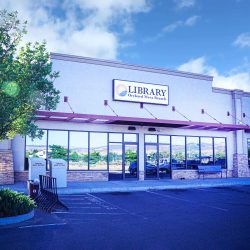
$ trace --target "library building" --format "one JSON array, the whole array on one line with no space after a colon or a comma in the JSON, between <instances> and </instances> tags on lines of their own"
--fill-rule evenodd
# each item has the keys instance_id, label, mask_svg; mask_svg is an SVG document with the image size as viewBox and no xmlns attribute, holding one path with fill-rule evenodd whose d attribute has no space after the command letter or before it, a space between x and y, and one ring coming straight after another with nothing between
<instances>
[{"instance_id":1,"label":"library building","mask_svg":"<svg viewBox=\"0 0 250 250\"><path fill-rule=\"evenodd\" d=\"M66 182L74 182L123 180L191 179L204 178L231 178L250 177L250 93L239 90L231 90L213 87L213 77L205 75L166 69L135 65L114 61L96 59L55 53L51 53L51 59L53 63L53 69L60 72L60 77L55 80L54 85L60 92L60 102L54 111L40 110L36 111L37 125L44 131L42 139L33 139L17 135L12 141L0 142L0 184L29 180L30 159L39 158L44 160L47 171L50 171L50 159L60 159L65 162L66 170Z\"/></svg>"}]
</instances>

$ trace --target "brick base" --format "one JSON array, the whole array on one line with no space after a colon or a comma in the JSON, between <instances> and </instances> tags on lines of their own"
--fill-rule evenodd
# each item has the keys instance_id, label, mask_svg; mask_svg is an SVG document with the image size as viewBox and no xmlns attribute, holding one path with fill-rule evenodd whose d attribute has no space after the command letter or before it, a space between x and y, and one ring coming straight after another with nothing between
<instances>
[{"instance_id":1,"label":"brick base","mask_svg":"<svg viewBox=\"0 0 250 250\"><path fill-rule=\"evenodd\" d=\"M4 151L0 151L0 184L14 184L14 177L13 162L13 158L12 151L8 150Z\"/></svg>"},{"instance_id":2,"label":"brick base","mask_svg":"<svg viewBox=\"0 0 250 250\"><path fill-rule=\"evenodd\" d=\"M172 179L197 179L199 178L199 174L197 170L172 170ZM221 178L221 173L218 173L214 174L206 174L205 173L204 178ZM228 175L228 177L232 177L231 176L230 172L231 171L223 170L222 175L223 178L226 178L226 171L227 171ZM201 173L200 178L203 178L203 176Z\"/></svg>"},{"instance_id":3,"label":"brick base","mask_svg":"<svg viewBox=\"0 0 250 250\"><path fill-rule=\"evenodd\" d=\"M70 182L77 182L94 181L108 181L108 171L72 171L68 171L67 174L67 181Z\"/></svg>"},{"instance_id":4,"label":"brick base","mask_svg":"<svg viewBox=\"0 0 250 250\"><path fill-rule=\"evenodd\" d=\"M77 182L96 181L108 181L108 172L106 171L67 171L67 181L70 182ZM15 172L14 174L15 178L15 182L24 182L28 180L28 171L22 171L18 172ZM47 170L47 175L49 175L49 173Z\"/></svg>"},{"instance_id":5,"label":"brick base","mask_svg":"<svg viewBox=\"0 0 250 250\"><path fill-rule=\"evenodd\" d=\"M233 159L233 176L236 177L250 177L250 168L248 166L248 158L246 154L234 154Z\"/></svg>"}]
</instances>

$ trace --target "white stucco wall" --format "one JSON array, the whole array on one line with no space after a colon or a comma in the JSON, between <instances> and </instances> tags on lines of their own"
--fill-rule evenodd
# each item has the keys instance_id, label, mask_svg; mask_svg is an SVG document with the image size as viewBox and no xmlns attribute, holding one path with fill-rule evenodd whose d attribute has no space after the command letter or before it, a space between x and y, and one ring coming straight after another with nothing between
<instances>
[{"instance_id":1,"label":"white stucco wall","mask_svg":"<svg viewBox=\"0 0 250 250\"><path fill-rule=\"evenodd\" d=\"M118 79L148 83L169 85L169 106L165 106L149 104L144 104L155 116L161 119L178 120L185 120L179 113L171 111L173 106L193 121L206 122L216 122L207 115L201 113L201 109L203 109L222 123L230 124L234 124L235 120L232 116L227 116L227 111L234 114L234 102L231 91L213 89L211 80L202 80L197 77L170 75L163 73L159 73L100 65L59 60L53 60L53 66L55 70L60 72L60 76L55 82L55 87L61 91L61 100L56 111L61 112L71 112L69 106L63 102L63 96L69 96L69 102L75 113L106 115L114 115L110 109L104 106L104 100L108 100L109 104L116 112L120 116L152 118L146 110L140 108L139 103L118 102L112 100L112 83L113 79ZM227 141L228 170L232 170L233 166L233 155L235 152L235 138L233 132L214 131L168 128L158 128L154 134L201 136L226 137ZM39 128L50 129L77 130L82 131L124 132L128 132L128 126L89 124L83 124L67 122L54 122L38 121ZM17 135L12 143L12 147L14 155L14 166L15 170L24 170L24 151L25 139ZM140 170L144 170L144 133L149 134L146 127L136 126L137 130L132 132L139 133L139 143L140 141L139 154ZM250 116L250 95L246 94L237 105L239 107ZM246 152L246 138L250 138L249 134L243 133L243 142L237 142L243 146L242 152ZM249 118L245 118L246 121L250 124Z\"/></svg>"}]
</instances>

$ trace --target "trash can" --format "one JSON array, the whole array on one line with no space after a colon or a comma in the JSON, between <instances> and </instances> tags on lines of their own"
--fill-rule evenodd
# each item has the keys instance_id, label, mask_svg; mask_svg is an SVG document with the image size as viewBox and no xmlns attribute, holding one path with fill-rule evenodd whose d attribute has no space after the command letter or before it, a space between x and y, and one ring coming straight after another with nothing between
<instances>
[{"instance_id":1,"label":"trash can","mask_svg":"<svg viewBox=\"0 0 250 250\"><path fill-rule=\"evenodd\" d=\"M31 180L28 180L27 183L28 194L30 198L34 200L38 195L39 191L39 182Z\"/></svg>"}]
</instances>

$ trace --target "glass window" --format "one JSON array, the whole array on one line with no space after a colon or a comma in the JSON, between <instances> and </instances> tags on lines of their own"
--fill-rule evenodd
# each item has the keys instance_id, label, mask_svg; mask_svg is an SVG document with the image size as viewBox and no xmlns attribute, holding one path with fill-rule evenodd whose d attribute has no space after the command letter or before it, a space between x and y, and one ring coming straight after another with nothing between
<instances>
[{"instance_id":1,"label":"glass window","mask_svg":"<svg viewBox=\"0 0 250 250\"><path fill-rule=\"evenodd\" d=\"M145 142L148 143L157 143L157 135L145 135Z\"/></svg>"},{"instance_id":2,"label":"glass window","mask_svg":"<svg viewBox=\"0 0 250 250\"><path fill-rule=\"evenodd\" d=\"M226 139L224 138L214 138L214 153L215 163L216 165L220 165L223 167L221 168L226 168Z\"/></svg>"},{"instance_id":3,"label":"glass window","mask_svg":"<svg viewBox=\"0 0 250 250\"><path fill-rule=\"evenodd\" d=\"M160 135L159 138L159 143L162 144L170 144L170 136L166 136Z\"/></svg>"},{"instance_id":4,"label":"glass window","mask_svg":"<svg viewBox=\"0 0 250 250\"><path fill-rule=\"evenodd\" d=\"M88 170L88 132L70 132L69 152L69 170Z\"/></svg>"},{"instance_id":5,"label":"glass window","mask_svg":"<svg viewBox=\"0 0 250 250\"><path fill-rule=\"evenodd\" d=\"M172 168L175 169L181 169L185 168L185 137L183 136L172 136Z\"/></svg>"},{"instance_id":6,"label":"glass window","mask_svg":"<svg viewBox=\"0 0 250 250\"><path fill-rule=\"evenodd\" d=\"M250 168L250 138L248 139L247 140L248 154L248 165Z\"/></svg>"},{"instance_id":7,"label":"glass window","mask_svg":"<svg viewBox=\"0 0 250 250\"><path fill-rule=\"evenodd\" d=\"M186 137L187 156L187 168L192 169L197 169L197 167L200 163L200 152L199 137Z\"/></svg>"},{"instance_id":8,"label":"glass window","mask_svg":"<svg viewBox=\"0 0 250 250\"><path fill-rule=\"evenodd\" d=\"M90 135L90 163L89 161L90 170L107 170L107 133L97 133L91 132Z\"/></svg>"},{"instance_id":9,"label":"glass window","mask_svg":"<svg viewBox=\"0 0 250 250\"><path fill-rule=\"evenodd\" d=\"M121 174L122 172L122 143L109 143L109 172L113 174Z\"/></svg>"},{"instance_id":10,"label":"glass window","mask_svg":"<svg viewBox=\"0 0 250 250\"><path fill-rule=\"evenodd\" d=\"M67 161L68 159L68 131L63 131L49 130L48 133L48 158L55 159L62 159Z\"/></svg>"},{"instance_id":11,"label":"glass window","mask_svg":"<svg viewBox=\"0 0 250 250\"><path fill-rule=\"evenodd\" d=\"M137 142L137 134L131 134L127 133L125 134L124 135L124 141L127 142Z\"/></svg>"},{"instance_id":12,"label":"glass window","mask_svg":"<svg viewBox=\"0 0 250 250\"><path fill-rule=\"evenodd\" d=\"M201 137L201 160L200 158L201 164L208 165L213 165L213 142L212 138L205 137Z\"/></svg>"},{"instance_id":13,"label":"glass window","mask_svg":"<svg viewBox=\"0 0 250 250\"><path fill-rule=\"evenodd\" d=\"M45 130L43 130L44 133L41 139L35 138L37 139L32 140L31 138L27 136L26 139L26 149L25 166L25 170L28 170L28 158L33 157L37 158L41 158L45 159L47 158L46 154L47 136L47 131Z\"/></svg>"},{"instance_id":14,"label":"glass window","mask_svg":"<svg viewBox=\"0 0 250 250\"><path fill-rule=\"evenodd\" d=\"M109 133L109 141L112 142L122 142L122 134L120 133Z\"/></svg>"},{"instance_id":15,"label":"glass window","mask_svg":"<svg viewBox=\"0 0 250 250\"><path fill-rule=\"evenodd\" d=\"M158 157L157 150L157 145L156 145L149 144L145 146L145 163L144 170L146 174L146 178L156 178L157 176Z\"/></svg>"}]
</instances>

